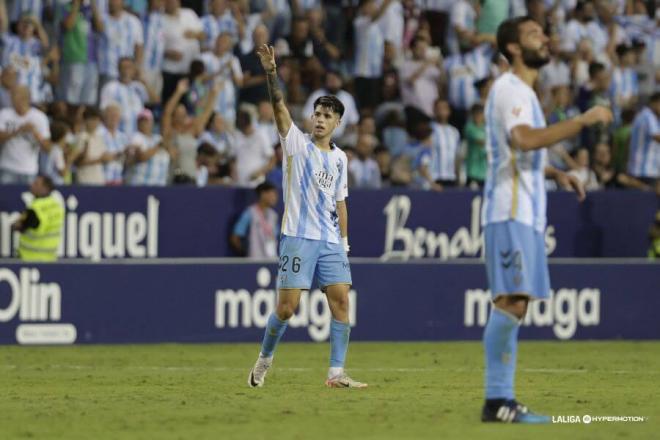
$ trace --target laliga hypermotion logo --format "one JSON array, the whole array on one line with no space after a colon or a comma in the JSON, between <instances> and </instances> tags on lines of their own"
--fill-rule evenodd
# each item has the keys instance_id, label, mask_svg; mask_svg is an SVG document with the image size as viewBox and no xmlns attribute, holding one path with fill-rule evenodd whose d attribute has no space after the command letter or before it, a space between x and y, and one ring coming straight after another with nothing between
<instances>
[{"instance_id":1,"label":"laliga hypermotion logo","mask_svg":"<svg viewBox=\"0 0 660 440\"><path fill-rule=\"evenodd\" d=\"M40 282L40 271L35 268L21 268L18 273L6 268L0 268L0 325L10 322L17 318L20 322L16 329L16 341L20 344L71 344L75 342L77 335L75 325L67 323L60 323L61 317L61 304L62 292L60 286L56 283L48 283Z\"/></svg>"}]
</instances>

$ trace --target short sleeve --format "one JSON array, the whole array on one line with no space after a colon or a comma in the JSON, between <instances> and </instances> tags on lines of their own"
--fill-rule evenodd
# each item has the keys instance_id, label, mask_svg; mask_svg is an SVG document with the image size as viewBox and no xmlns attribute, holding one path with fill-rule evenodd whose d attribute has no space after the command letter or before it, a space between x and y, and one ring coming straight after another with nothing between
<instances>
[{"instance_id":1,"label":"short sleeve","mask_svg":"<svg viewBox=\"0 0 660 440\"><path fill-rule=\"evenodd\" d=\"M249 227L251 220L251 208L247 208L242 214L237 222L234 226L233 230L233 234L243 238L247 235Z\"/></svg>"},{"instance_id":2,"label":"short sleeve","mask_svg":"<svg viewBox=\"0 0 660 440\"><path fill-rule=\"evenodd\" d=\"M341 168L337 184L335 198L337 202L344 201L348 196L348 163L347 158L345 154L340 154Z\"/></svg>"},{"instance_id":3,"label":"short sleeve","mask_svg":"<svg viewBox=\"0 0 660 440\"><path fill-rule=\"evenodd\" d=\"M292 122L288 132L285 137L280 136L281 143L283 148L287 155L294 155L302 153L306 151L308 140L300 129Z\"/></svg>"},{"instance_id":4,"label":"short sleeve","mask_svg":"<svg viewBox=\"0 0 660 440\"><path fill-rule=\"evenodd\" d=\"M502 118L507 134L510 135L511 130L515 127L521 125L526 125L533 126L533 104L530 98L527 94L522 94L518 92L511 86L506 88L502 88L497 97L498 102L495 106Z\"/></svg>"}]
</instances>

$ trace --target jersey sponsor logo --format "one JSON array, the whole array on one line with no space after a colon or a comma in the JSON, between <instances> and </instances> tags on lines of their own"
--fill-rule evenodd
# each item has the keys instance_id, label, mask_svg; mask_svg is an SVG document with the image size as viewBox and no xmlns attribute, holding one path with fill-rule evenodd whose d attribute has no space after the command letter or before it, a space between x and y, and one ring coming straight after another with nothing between
<instances>
[{"instance_id":1,"label":"jersey sponsor logo","mask_svg":"<svg viewBox=\"0 0 660 440\"><path fill-rule=\"evenodd\" d=\"M18 319L20 323L16 328L16 339L19 344L70 344L75 342L77 334L74 324L61 323L62 307L62 290L59 284L52 282L41 282L41 275L39 269L24 267L15 272L7 268L0 268L0 295L2 299L0 307L0 325Z\"/></svg>"},{"instance_id":2,"label":"jersey sponsor logo","mask_svg":"<svg viewBox=\"0 0 660 440\"><path fill-rule=\"evenodd\" d=\"M272 275L269 269L264 266L257 270L256 279L258 288L252 293L246 288L234 289L218 289L215 294L215 327L220 329L229 328L251 328L262 329L267 326L268 319L275 307L277 298L276 291L271 285ZM297 312L290 318L288 326L292 328L305 327L311 339L318 342L325 341L329 339L332 316L325 295L318 289L302 292ZM355 290L349 290L349 320L352 327L356 325L356 317L357 311Z\"/></svg>"},{"instance_id":3,"label":"jersey sponsor logo","mask_svg":"<svg viewBox=\"0 0 660 440\"><path fill-rule=\"evenodd\" d=\"M331 195L333 194L335 176L327 171L325 170L319 170L314 173L315 180L319 188L324 192Z\"/></svg>"},{"instance_id":4,"label":"jersey sponsor logo","mask_svg":"<svg viewBox=\"0 0 660 440\"><path fill-rule=\"evenodd\" d=\"M579 327L600 326L601 309L600 304L601 291L597 288L585 288L581 289L569 288L561 288L551 291L548 299L534 301L530 302L527 313L522 325L538 327L551 327L554 334L559 340L572 339ZM482 327L486 325L491 305L491 291L479 289L469 289L465 291L464 302L464 326L469 327L477 326Z\"/></svg>"}]
</instances>

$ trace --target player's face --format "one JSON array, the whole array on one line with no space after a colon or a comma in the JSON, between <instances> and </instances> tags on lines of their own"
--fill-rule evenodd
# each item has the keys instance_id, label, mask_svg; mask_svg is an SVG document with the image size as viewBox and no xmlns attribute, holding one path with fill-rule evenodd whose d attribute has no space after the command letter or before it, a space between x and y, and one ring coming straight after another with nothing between
<instances>
[{"instance_id":1,"label":"player's face","mask_svg":"<svg viewBox=\"0 0 660 440\"><path fill-rule=\"evenodd\" d=\"M334 112L328 107L319 106L315 109L311 119L313 123L313 133L316 138L323 138L331 135L334 130L338 127L340 120L338 114Z\"/></svg>"},{"instance_id":2,"label":"player's face","mask_svg":"<svg viewBox=\"0 0 660 440\"><path fill-rule=\"evenodd\" d=\"M520 25L520 45L522 52L522 58L525 65L531 68L537 69L548 63L550 58L548 45L549 39L544 33L540 25L533 21L527 21Z\"/></svg>"}]
</instances>

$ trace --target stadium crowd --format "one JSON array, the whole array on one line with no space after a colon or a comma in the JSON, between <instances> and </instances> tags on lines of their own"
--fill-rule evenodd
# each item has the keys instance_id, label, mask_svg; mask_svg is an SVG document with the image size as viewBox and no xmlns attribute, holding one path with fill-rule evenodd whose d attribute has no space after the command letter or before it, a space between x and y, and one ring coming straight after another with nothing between
<instances>
[{"instance_id":1,"label":"stadium crowd","mask_svg":"<svg viewBox=\"0 0 660 440\"><path fill-rule=\"evenodd\" d=\"M266 43L275 46L280 78L295 120L308 130L313 101L322 94L335 94L346 107L335 141L348 153L351 188L402 186L433 190L459 186L481 187L486 175L484 108L492 80L509 67L494 48L497 25L509 16L530 14L547 30L551 62L542 68L538 89L549 123L565 119L596 104L612 106L616 121L613 126L585 130L577 139L550 147L549 163L578 176L589 189L613 188L655 189L660 175L660 13L649 0L259 0L0 0L1 63L0 92L0 184L25 184L44 173L58 184L103 185L153 185L186 184L254 187L267 180L281 186L282 153L256 48Z\"/></svg>"}]
</instances>

